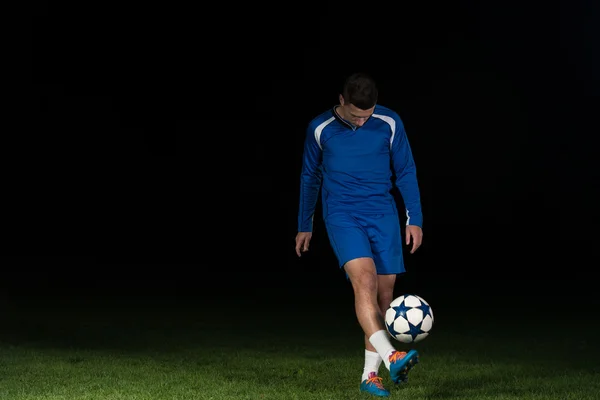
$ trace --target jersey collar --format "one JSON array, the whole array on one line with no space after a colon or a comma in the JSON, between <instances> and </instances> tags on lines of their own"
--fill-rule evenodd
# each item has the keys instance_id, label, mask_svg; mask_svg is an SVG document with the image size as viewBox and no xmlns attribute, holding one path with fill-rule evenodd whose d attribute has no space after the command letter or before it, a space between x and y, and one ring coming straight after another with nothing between
<instances>
[{"instance_id":1,"label":"jersey collar","mask_svg":"<svg viewBox=\"0 0 600 400\"><path fill-rule=\"evenodd\" d=\"M351 129L355 131L358 127L352 124L348 121L344 119L338 114L337 109L338 105L335 105L332 110L334 115L338 120L339 121Z\"/></svg>"}]
</instances>

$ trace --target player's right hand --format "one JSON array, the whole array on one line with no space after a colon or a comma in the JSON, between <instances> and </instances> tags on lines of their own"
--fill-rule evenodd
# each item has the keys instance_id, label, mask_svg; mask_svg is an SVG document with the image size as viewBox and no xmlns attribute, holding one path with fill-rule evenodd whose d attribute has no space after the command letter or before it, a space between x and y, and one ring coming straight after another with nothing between
<instances>
[{"instance_id":1,"label":"player's right hand","mask_svg":"<svg viewBox=\"0 0 600 400\"><path fill-rule=\"evenodd\" d=\"M296 237L296 245L295 249L297 254L299 258L303 252L308 252L309 248L310 241L312 237L312 232L298 232L297 236Z\"/></svg>"}]
</instances>

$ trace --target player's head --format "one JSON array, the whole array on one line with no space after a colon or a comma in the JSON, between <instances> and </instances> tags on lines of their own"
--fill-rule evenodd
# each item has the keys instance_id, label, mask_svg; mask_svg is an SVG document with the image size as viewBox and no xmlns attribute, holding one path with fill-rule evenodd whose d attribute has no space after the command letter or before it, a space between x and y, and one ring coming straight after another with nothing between
<instances>
[{"instance_id":1,"label":"player's head","mask_svg":"<svg viewBox=\"0 0 600 400\"><path fill-rule=\"evenodd\" d=\"M373 113L378 97L378 90L374 79L367 74L363 73L354 73L347 78L344 84L342 94L340 94L339 99L343 110L344 118L356 126L362 126Z\"/></svg>"}]
</instances>

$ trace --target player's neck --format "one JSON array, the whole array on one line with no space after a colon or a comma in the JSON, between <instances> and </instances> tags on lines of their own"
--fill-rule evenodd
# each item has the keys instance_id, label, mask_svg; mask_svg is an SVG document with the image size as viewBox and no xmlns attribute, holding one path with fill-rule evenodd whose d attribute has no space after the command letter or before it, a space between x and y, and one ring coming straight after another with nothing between
<instances>
[{"instance_id":1,"label":"player's neck","mask_svg":"<svg viewBox=\"0 0 600 400\"><path fill-rule=\"evenodd\" d=\"M347 121L347 119L344 113L344 108L340 105L336 105L334 109L336 113L337 113L339 117Z\"/></svg>"}]
</instances>

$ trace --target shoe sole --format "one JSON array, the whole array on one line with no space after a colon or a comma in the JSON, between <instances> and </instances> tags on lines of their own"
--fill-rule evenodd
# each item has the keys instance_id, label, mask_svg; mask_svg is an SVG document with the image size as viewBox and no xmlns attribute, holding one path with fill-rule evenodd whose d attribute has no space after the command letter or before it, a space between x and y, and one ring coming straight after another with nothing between
<instances>
[{"instance_id":1,"label":"shoe sole","mask_svg":"<svg viewBox=\"0 0 600 400\"><path fill-rule=\"evenodd\" d=\"M406 363L403 369L400 373L397 379L392 379L396 384L407 383L408 381L408 374L411 369L419 363L419 355L416 351L412 350L404 357L410 357Z\"/></svg>"}]
</instances>

